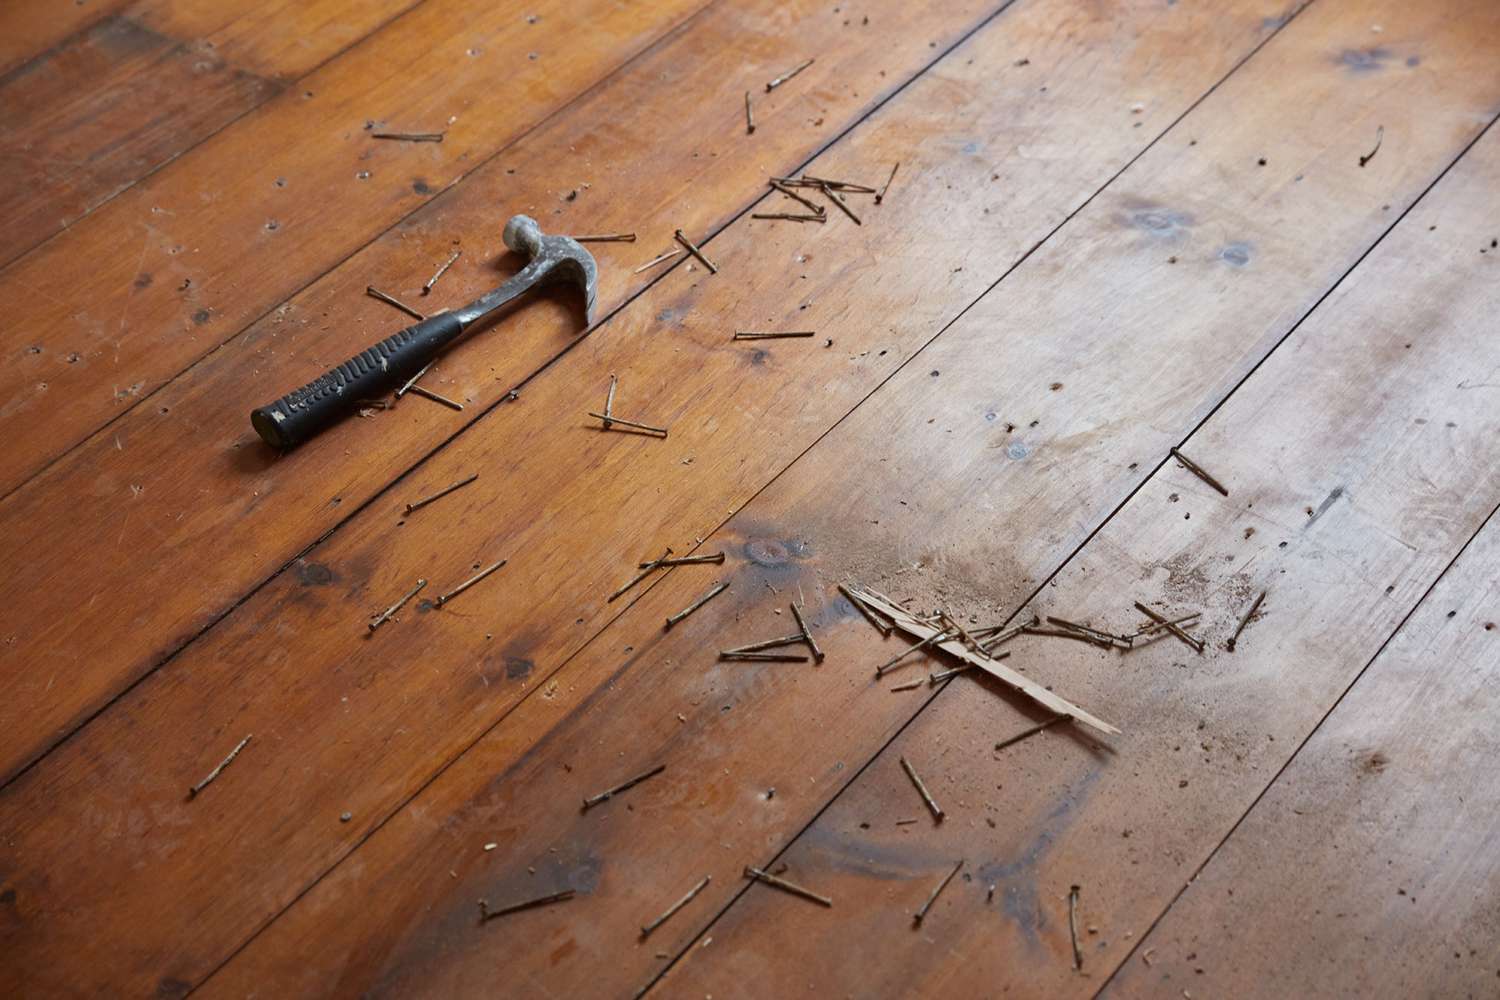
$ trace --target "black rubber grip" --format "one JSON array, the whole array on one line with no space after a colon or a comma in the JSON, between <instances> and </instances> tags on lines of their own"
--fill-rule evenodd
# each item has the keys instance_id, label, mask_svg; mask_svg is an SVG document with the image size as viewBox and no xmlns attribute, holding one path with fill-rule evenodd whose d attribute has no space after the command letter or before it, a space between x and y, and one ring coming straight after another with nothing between
<instances>
[{"instance_id":1,"label":"black rubber grip","mask_svg":"<svg viewBox=\"0 0 1500 1000\"><path fill-rule=\"evenodd\" d=\"M462 323L451 313L441 313L402 330L340 364L312 382L251 413L251 424L265 443L282 450L291 449L357 409L361 402L378 398L401 386L463 332Z\"/></svg>"}]
</instances>

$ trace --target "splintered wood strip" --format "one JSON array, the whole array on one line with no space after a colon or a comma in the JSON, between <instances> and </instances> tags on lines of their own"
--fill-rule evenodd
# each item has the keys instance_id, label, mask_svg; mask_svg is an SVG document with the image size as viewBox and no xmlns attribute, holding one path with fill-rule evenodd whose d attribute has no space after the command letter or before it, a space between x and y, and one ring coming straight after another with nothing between
<instances>
[{"instance_id":1,"label":"splintered wood strip","mask_svg":"<svg viewBox=\"0 0 1500 1000\"><path fill-rule=\"evenodd\" d=\"M1054 713L1068 715L1104 734L1117 735L1120 730L1089 713L1009 667L972 652L962 644L951 640L937 644L938 648L967 661ZM885 615L902 631L920 638L929 638L937 634L938 630L924 623L905 610L864 591L860 596L873 609Z\"/></svg>"},{"instance_id":2,"label":"splintered wood strip","mask_svg":"<svg viewBox=\"0 0 1500 1000\"><path fill-rule=\"evenodd\" d=\"M881 620L872 609L859 598L852 588L844 584L838 584L838 590L861 614L868 622L887 638L891 633L894 627L887 621Z\"/></svg>"}]
</instances>

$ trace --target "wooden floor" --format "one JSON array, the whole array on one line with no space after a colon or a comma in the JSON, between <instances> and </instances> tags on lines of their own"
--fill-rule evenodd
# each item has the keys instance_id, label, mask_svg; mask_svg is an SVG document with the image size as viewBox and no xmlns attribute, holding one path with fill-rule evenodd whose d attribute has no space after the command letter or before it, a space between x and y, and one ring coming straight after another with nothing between
<instances>
[{"instance_id":1,"label":"wooden floor","mask_svg":"<svg viewBox=\"0 0 1500 1000\"><path fill-rule=\"evenodd\" d=\"M521 4L470 0L16 0L0 12L0 284L6 302L0 412L0 996L688 996L1494 997L1500 994L1500 521L1500 128L1500 7L1485 0L733 0ZM578 293L549 287L441 357L419 384L451 401L389 396L285 455L260 443L247 413L410 322L369 286L429 313L462 305L522 267L500 230L518 212L555 234L634 233L633 242L597 242L598 312L587 332ZM865 591L941 621L945 640L875 674L927 632L877 629L847 594ZM795 607L817 642L778 647L794 661L720 660L719 651L800 631ZM766 182L808 174L884 192L800 189L817 215ZM957 634L1039 619L984 658ZM667 549L724 560L669 566L610 596ZM612 394L613 415L666 429L650 435L588 417ZM735 331L811 331L813 337L736 341ZM505 565L439 607L437 599L498 560ZM427 585L375 630L368 624L422 581ZM382 132L442 134L441 142L375 139ZM678 230L718 266L679 252Z\"/></svg>"}]
</instances>

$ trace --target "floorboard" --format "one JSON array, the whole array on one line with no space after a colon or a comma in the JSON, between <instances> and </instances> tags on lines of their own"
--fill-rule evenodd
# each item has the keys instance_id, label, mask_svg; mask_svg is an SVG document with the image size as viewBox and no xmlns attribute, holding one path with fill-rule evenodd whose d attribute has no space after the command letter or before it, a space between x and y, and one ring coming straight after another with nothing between
<instances>
[{"instance_id":1,"label":"floorboard","mask_svg":"<svg viewBox=\"0 0 1500 1000\"><path fill-rule=\"evenodd\" d=\"M93 0L48 17L24 0L0 16L2 91L17 220L76 219L0 274L18 300L0 392L0 538L18 571L0 583L0 955L0 992L400 995L1486 995L1492 990L1494 784L1483 776L1497 479L1492 193L1500 179L1499 13L1480 0L1124 3L675 0L539 9L456 0L226 4L210 0ZM520 265L500 247L499 225L520 210L554 233L635 232L636 242L599 243L601 321L587 332L567 290L542 293L442 358L422 383L464 403L459 413L408 395L278 457L249 431L245 412L408 321L362 292L374 284L430 312L465 301ZM1122 729L1108 738L1060 724L977 670L941 681L941 653L871 679L895 650L838 591L838 583L870 584L917 610L944 609L971 627L1047 614L1134 632L1139 600L1194 621L1201 653L1165 633L1122 653L1054 634L1012 638L1006 665ZM799 171L892 186L806 224L751 216L801 208L763 185ZM795 630L801 606L818 642L816 662L724 662L716 651ZM723 561L675 568L609 595L665 546ZM366 131L446 121L443 143L371 143ZM744 877L749 864L830 897L828 907ZM616 414L669 428L656 437L598 425L607 389ZM680 228L718 268L682 255L653 267ZM420 578L429 585L376 632L365 624ZM499 558L499 570L445 603L435 597ZM486 920L484 914L564 889L568 898ZM745 330L811 330L812 336L741 343ZM468 476L473 482L419 511L403 506ZM463 251L429 297L421 284L455 250ZM44 155L91 166L36 175Z\"/></svg>"},{"instance_id":2,"label":"floorboard","mask_svg":"<svg viewBox=\"0 0 1500 1000\"><path fill-rule=\"evenodd\" d=\"M972 298L1150 141L1126 105L1114 130L1095 130L1090 146L1065 141L1093 121L1097 99L1125 87L1162 103L1153 109L1162 128L1266 35L1263 3L1164 20L1142 3L1139 45L1117 56L1104 45L1119 22L1098 14L1076 16L1061 33L1054 5L1038 3L996 21L969 42L985 59L961 49L854 134L819 166L842 171L892 161L887 142L916 157L906 196L886 199L879 227L826 224L818 232L742 221L708 244L736 281L709 282L683 266L522 392L521 399L425 465L413 489L444 481L451 462L479 468L485 477L431 517L396 526L400 494L371 507L12 785L0 807L20 827L17 859L77 827L65 808L27 817L26 801L43 789L109 787L111 770L156 776L149 792L130 779L113 805L96 795L73 800L100 815L139 809L149 797L174 816L171 857L152 864L147 844L116 843L145 864L103 857L67 889L53 877L46 897L61 917L65 895L106 893L134 907L172 911L157 921L120 920L131 932L82 974L193 983L332 864L617 612L604 600L647 537L684 542L716 525L736 497L747 498L953 315L940 312L955 287ZM960 109L961 128L1015 121L1037 97L993 73L994 65L1044 72L1060 95L1034 114L1037 148L1054 154L1010 165L1011 187L993 180L992 157L959 158L930 140L933 98ZM816 345L797 381L767 398L767 376L795 372L728 341L731 324L748 306L805 313L781 291L804 273L808 297L833 300L811 318L842 346L839 352ZM364 641L365 608L409 587L408 568L433 578L467 572L470 560L504 555L513 563L442 615L418 614ZM666 451L579 425L581 384L603 394L611 370L623 376L618 404L677 427ZM928 199L954 185L993 184L998 227L974 213L965 239L931 216ZM239 790L186 803L182 792L246 734L258 739L233 766ZM629 498L652 495L663 469L685 471L699 495L684 489L645 526ZM32 947L91 948L67 923L40 916L27 929ZM895 332L873 331L846 303L879 293L879 311L901 318ZM914 269L908 255L871 253L899 236L916 249L948 245L952 254ZM567 520L599 533L586 559L547 540L569 535ZM774 450L744 431L766 423L766 406L787 410ZM1163 53L1191 37L1196 44L1170 77L1154 69ZM329 643L290 650L284 636L319 634ZM287 825L278 816L327 816L327 822ZM693 420L670 412L691 402L701 409ZM534 624L582 617L570 630ZM676 352L642 349L672 336ZM213 860L210 869L179 864L188 856ZM731 395L716 401L701 388L708 383ZM540 512L520 523L508 520L517 509ZM125 740L129 754L98 753ZM30 878L16 877L30 899Z\"/></svg>"}]
</instances>

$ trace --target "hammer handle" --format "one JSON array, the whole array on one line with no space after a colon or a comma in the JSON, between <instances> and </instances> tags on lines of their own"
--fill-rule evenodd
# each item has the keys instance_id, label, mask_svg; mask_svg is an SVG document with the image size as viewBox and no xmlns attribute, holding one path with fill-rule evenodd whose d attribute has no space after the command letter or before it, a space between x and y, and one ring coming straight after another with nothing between
<instances>
[{"instance_id":1,"label":"hammer handle","mask_svg":"<svg viewBox=\"0 0 1500 1000\"><path fill-rule=\"evenodd\" d=\"M463 332L464 324L456 314L445 311L406 328L341 363L308 384L251 413L252 426L266 443L281 450L291 449L358 408L360 403L380 397L402 385Z\"/></svg>"}]
</instances>

